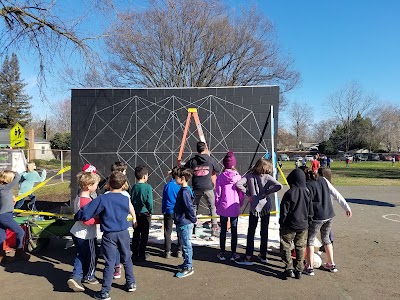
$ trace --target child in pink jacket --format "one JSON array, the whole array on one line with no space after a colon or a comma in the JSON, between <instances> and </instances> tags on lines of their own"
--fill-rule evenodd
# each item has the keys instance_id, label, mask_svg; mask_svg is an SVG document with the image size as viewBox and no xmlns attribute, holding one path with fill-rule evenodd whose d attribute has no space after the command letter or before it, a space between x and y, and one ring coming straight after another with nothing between
<instances>
[{"instance_id":1,"label":"child in pink jacket","mask_svg":"<svg viewBox=\"0 0 400 300\"><path fill-rule=\"evenodd\" d=\"M238 217L240 214L240 209L243 203L244 195L241 191L236 188L236 182L240 180L241 177L235 168L236 163L236 159L233 152L229 151L223 159L224 171L216 178L215 197L216 212L220 217L221 226L220 241L220 251L216 256L222 261L226 260L225 253L225 247L226 237L228 218L230 218L231 228L231 249L232 253L231 260L239 259L241 257L236 253L237 243L237 227Z\"/></svg>"}]
</instances>

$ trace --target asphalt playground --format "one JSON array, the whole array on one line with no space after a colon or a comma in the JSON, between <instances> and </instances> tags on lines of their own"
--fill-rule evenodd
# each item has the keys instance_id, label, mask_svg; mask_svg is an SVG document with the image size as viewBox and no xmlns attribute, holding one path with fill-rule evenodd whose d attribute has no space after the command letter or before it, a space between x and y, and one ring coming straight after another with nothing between
<instances>
[{"instance_id":1,"label":"asphalt playground","mask_svg":"<svg viewBox=\"0 0 400 300\"><path fill-rule=\"evenodd\" d=\"M255 261L254 266L240 266L231 261L221 262L216 258L217 251L214 246L198 246L194 248L194 275L181 279L174 278L175 266L183 261L177 258L166 259L162 257L162 249L157 245L150 245L149 249L151 256L148 261L135 266L134 270L138 289L131 293L124 292L124 278L114 280L111 299L283 299L400 299L400 187L364 187L337 187L350 204L354 217L347 219L343 210L335 203L336 216L334 220L334 256L339 271L333 274L323 270L316 270L316 275L312 277L304 275L301 280L292 279L284 281L279 278L283 265L278 254L273 251L268 254L269 264L262 264ZM49 247L31 258L30 262L19 262L0 267L1 299L51 299L55 300L68 299L92 299L93 292L101 289L101 285L86 285L86 292L76 293L69 291L66 282L70 274L74 257L74 248L65 249L65 240L51 240ZM101 259L98 264L97 276L101 280L104 263Z\"/></svg>"}]
</instances>

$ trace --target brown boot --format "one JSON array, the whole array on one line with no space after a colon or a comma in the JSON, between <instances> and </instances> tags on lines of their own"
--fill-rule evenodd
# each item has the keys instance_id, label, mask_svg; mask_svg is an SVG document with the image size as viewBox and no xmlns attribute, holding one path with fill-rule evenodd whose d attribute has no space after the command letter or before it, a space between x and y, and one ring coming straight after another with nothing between
<instances>
[{"instance_id":1,"label":"brown boot","mask_svg":"<svg viewBox=\"0 0 400 300\"><path fill-rule=\"evenodd\" d=\"M2 248L0 251L0 264L8 263L14 261L14 257L7 256L5 251Z\"/></svg>"},{"instance_id":2,"label":"brown boot","mask_svg":"<svg viewBox=\"0 0 400 300\"><path fill-rule=\"evenodd\" d=\"M15 253L14 260L19 261L28 261L30 259L30 255L24 252L23 248L18 248Z\"/></svg>"}]
</instances>

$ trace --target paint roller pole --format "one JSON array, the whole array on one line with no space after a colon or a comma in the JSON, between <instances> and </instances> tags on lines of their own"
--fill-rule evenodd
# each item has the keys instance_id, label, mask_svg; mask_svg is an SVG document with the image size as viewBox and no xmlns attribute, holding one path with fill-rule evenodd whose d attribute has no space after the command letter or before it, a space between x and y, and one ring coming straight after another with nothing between
<instances>
[{"instance_id":1,"label":"paint roller pole","mask_svg":"<svg viewBox=\"0 0 400 300\"><path fill-rule=\"evenodd\" d=\"M61 156L60 154L61 162L61 168L59 169L63 169L63 150L61 150ZM61 182L64 182L63 172L62 174L61 172Z\"/></svg>"},{"instance_id":2,"label":"paint roller pole","mask_svg":"<svg viewBox=\"0 0 400 300\"><path fill-rule=\"evenodd\" d=\"M273 105L272 104L270 108L270 112L271 122L270 120L271 127L270 125L271 131L271 156L273 168L273 177L276 178L277 171L276 166L277 161L274 144L275 129L274 118ZM277 192L274 193L275 205L275 209L277 212L277 216L279 220L279 217L280 205L278 197Z\"/></svg>"}]
</instances>

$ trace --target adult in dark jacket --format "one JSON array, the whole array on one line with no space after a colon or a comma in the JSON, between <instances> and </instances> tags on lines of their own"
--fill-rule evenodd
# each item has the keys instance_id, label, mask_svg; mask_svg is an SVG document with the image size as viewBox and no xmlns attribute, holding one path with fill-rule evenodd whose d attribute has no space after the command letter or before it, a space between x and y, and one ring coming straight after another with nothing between
<instances>
[{"instance_id":1,"label":"adult in dark jacket","mask_svg":"<svg viewBox=\"0 0 400 300\"><path fill-rule=\"evenodd\" d=\"M294 169L287 178L290 188L284 195L281 202L280 211L280 217L279 221L280 225L280 231L281 257L285 264L285 271L282 278L293 277L300 279L304 268L303 259L308 233L308 227L312 220L313 212L313 206L311 200L310 194L306 186L306 174L300 169ZM291 243L294 242L296 253L296 260L293 262L291 255Z\"/></svg>"},{"instance_id":2,"label":"adult in dark jacket","mask_svg":"<svg viewBox=\"0 0 400 300\"><path fill-rule=\"evenodd\" d=\"M210 215L212 216L212 229L213 227L212 236L218 236L218 228L216 216L217 216L216 211L214 189L214 185L212 180L212 176L220 172L220 169L217 163L208 153L207 147L204 142L198 141L196 147L198 153L188 161L184 166L193 170L192 184L194 195L195 193L194 203L195 213L197 214L201 198L205 197L204 198L210 211Z\"/></svg>"}]
</instances>

